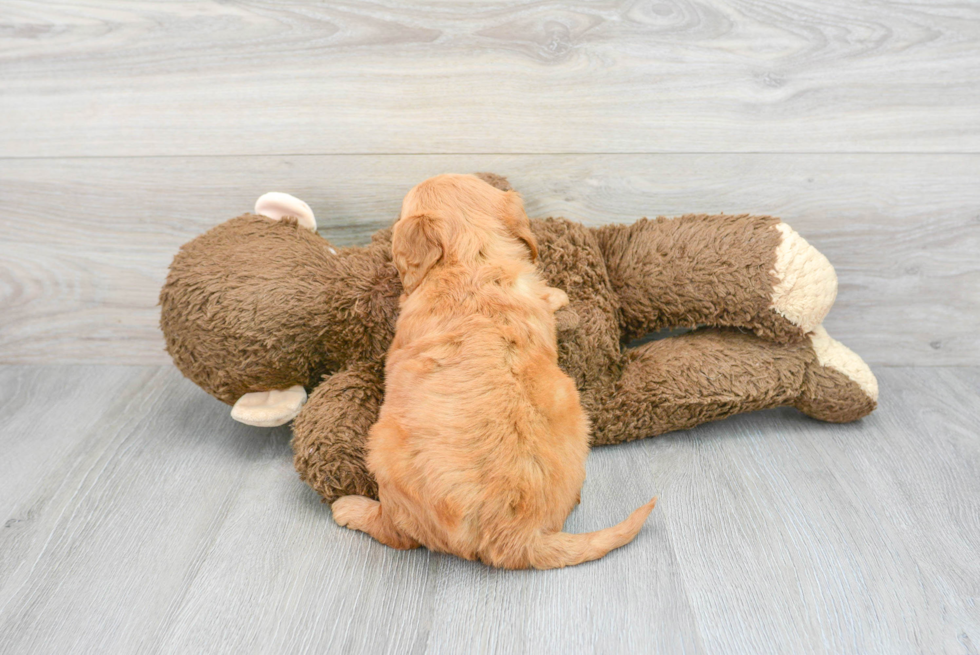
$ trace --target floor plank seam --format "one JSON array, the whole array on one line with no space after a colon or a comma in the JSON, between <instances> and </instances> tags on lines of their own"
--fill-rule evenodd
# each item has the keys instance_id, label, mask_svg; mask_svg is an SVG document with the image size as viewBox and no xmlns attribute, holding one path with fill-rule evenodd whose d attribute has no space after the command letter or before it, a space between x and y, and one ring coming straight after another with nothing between
<instances>
[{"instance_id":1,"label":"floor plank seam","mask_svg":"<svg viewBox=\"0 0 980 655\"><path fill-rule=\"evenodd\" d=\"M907 156L915 155L934 156L980 156L980 151L933 151L929 150L913 151L790 151L778 150L756 151L688 151L672 150L668 151L627 151L517 152L353 152L237 153L118 155L76 155L0 156L0 162L67 160L128 160L151 159L192 159L258 157L288 157L292 158L311 157L472 157L476 156L499 157L518 157L649 156L735 156L739 155L756 156Z\"/></svg>"}]
</instances>

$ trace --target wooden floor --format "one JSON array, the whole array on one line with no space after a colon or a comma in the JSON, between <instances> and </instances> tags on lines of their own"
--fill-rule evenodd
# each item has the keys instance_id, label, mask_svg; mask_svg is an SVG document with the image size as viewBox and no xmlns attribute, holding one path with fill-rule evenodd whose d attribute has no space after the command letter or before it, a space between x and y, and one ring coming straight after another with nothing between
<instances>
[{"instance_id":1,"label":"wooden floor","mask_svg":"<svg viewBox=\"0 0 980 655\"><path fill-rule=\"evenodd\" d=\"M861 423L839 426L817 423L789 409L748 415L681 433L593 451L581 505L567 521L571 532L598 529L620 519L653 493L662 499L636 541L596 562L554 572L506 572L427 551L398 552L338 526L292 469L287 429L263 430L231 423L226 407L204 395L169 366L0 366L0 516L9 517L0 532L0 652L447 653L454 652L875 653L974 653L980 644L980 424L977 414L980 368L881 369L882 408Z\"/></svg>"},{"instance_id":2,"label":"wooden floor","mask_svg":"<svg viewBox=\"0 0 980 655\"><path fill-rule=\"evenodd\" d=\"M980 2L924 0L490 0L240 0L3 0L0 17L0 653L96 652L979 653L980 639ZM781 216L837 267L841 291L825 326L873 365L881 383L881 407L865 421L843 427L817 423L788 410L748 415L678 434L592 452L582 505L567 522L573 532L608 526L655 492L661 502L636 542L598 562L549 574L503 572L423 551L397 553L338 527L291 467L288 429L260 430L235 424L225 408L179 376L164 353L155 301L170 259L184 241L250 208L259 194L275 189L303 197L319 216L321 234L339 245L363 243L393 219L405 191L430 174L484 170L505 174L522 193L531 216L561 215L593 225L692 212L764 213Z\"/></svg>"}]
</instances>

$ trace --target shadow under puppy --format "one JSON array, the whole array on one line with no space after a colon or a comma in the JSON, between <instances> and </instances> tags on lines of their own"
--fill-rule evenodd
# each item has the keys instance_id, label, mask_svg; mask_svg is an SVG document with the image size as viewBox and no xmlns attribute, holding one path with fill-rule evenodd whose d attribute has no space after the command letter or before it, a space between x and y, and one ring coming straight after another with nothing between
<instances>
[{"instance_id":1,"label":"shadow under puppy","mask_svg":"<svg viewBox=\"0 0 980 655\"><path fill-rule=\"evenodd\" d=\"M558 367L554 311L569 301L564 291L546 286L535 268L537 247L518 193L501 191L472 175L441 175L419 184L407 194L392 236L393 259L404 285L400 314L386 360L384 404L369 434L367 466L378 482L379 502L362 496L343 496L331 506L337 524L366 532L379 541L395 548L424 547L505 568L558 568L596 559L634 539L657 500L653 499L616 526L584 535L559 532L578 499L585 477L589 427L574 381Z\"/></svg>"}]
</instances>

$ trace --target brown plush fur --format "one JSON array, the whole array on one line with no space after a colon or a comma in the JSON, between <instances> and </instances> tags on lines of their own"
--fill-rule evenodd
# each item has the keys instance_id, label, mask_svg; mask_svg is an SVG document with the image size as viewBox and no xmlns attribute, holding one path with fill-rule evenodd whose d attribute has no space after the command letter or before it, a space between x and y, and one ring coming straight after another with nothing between
<instances>
[{"instance_id":1,"label":"brown plush fur","mask_svg":"<svg viewBox=\"0 0 980 655\"><path fill-rule=\"evenodd\" d=\"M789 405L824 421L850 421L870 413L876 404L843 374L818 364L810 343L759 299L771 291L772 248L780 242L773 217L684 216L680 225L663 219L593 229L557 217L530 221L538 249L538 265L547 285L565 290L571 302L555 314L559 366L576 381L583 407L592 419L594 443L607 444L659 434L750 410ZM291 223L246 215L220 225L185 245L176 257L161 296L161 324L170 354L182 372L214 396L230 404L244 393L302 384L313 392L293 424L295 463L301 477L328 501L351 493L375 496L377 488L364 463L366 429L376 421L383 397L382 363L393 335L401 284L391 258L391 229L379 231L367 247L332 250L328 241ZM735 327L731 330L702 330L629 349L622 344L643 332L674 324L703 324Z\"/></svg>"},{"instance_id":2,"label":"brown plush fur","mask_svg":"<svg viewBox=\"0 0 980 655\"><path fill-rule=\"evenodd\" d=\"M603 396L603 401L593 414L597 444L613 444L679 429L684 429L741 412L794 404L799 396L808 371L816 362L810 345L800 342L784 344L768 343L761 349L759 337L732 329L703 329L689 333L645 344L627 351L625 372Z\"/></svg>"},{"instance_id":3,"label":"brown plush fur","mask_svg":"<svg viewBox=\"0 0 980 655\"><path fill-rule=\"evenodd\" d=\"M181 248L173 262L161 296L161 325L169 351L179 369L190 379L221 401L232 404L245 393L300 385L314 389L323 375L361 361L382 362L391 339L401 286L391 262L390 243L383 240L365 248L334 249L320 237L298 226L294 220L272 221L264 217L247 214L217 226Z\"/></svg>"},{"instance_id":4,"label":"brown plush fur","mask_svg":"<svg viewBox=\"0 0 980 655\"><path fill-rule=\"evenodd\" d=\"M807 367L801 386L801 391L792 404L807 415L827 422L840 423L855 421L871 413L876 407L876 401L869 398L860 388L858 384L840 372L832 368L819 365L814 358Z\"/></svg>"},{"instance_id":5,"label":"brown plush fur","mask_svg":"<svg viewBox=\"0 0 980 655\"><path fill-rule=\"evenodd\" d=\"M633 539L654 504L650 502L621 524L596 533L575 535L559 532L567 516L577 502L585 474L589 427L574 381L558 368L554 310L568 301L563 291L545 286L533 264L538 249L518 195L501 191L472 176L444 175L427 180L408 193L393 233L392 250L405 289L393 342L387 354L385 400L368 439L368 468L378 482L378 502L361 495L344 496L332 504L336 522L365 532L393 548L421 546L507 568L558 568L596 559Z\"/></svg>"},{"instance_id":6,"label":"brown plush fur","mask_svg":"<svg viewBox=\"0 0 980 655\"><path fill-rule=\"evenodd\" d=\"M741 215L713 221L710 229L706 229L705 215L686 215L673 219L641 220L631 225L608 225L597 229L597 238L609 271L613 290L620 299L624 308L622 321L625 337L632 339L669 327L696 327L700 325L748 327L760 336L781 342L801 340L805 332L771 309L771 292L777 281L774 271L777 247L783 237L775 227L780 221L774 217ZM704 261L711 261L713 266L705 267Z\"/></svg>"}]
</instances>

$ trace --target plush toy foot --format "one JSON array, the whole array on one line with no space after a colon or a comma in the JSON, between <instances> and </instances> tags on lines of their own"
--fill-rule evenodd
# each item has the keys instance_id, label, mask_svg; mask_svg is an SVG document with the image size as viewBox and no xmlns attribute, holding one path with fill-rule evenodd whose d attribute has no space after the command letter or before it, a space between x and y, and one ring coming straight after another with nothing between
<instances>
[{"instance_id":1,"label":"plush toy foot","mask_svg":"<svg viewBox=\"0 0 980 655\"><path fill-rule=\"evenodd\" d=\"M285 390L277 390L249 393L244 395L236 402L231 411L232 418L246 424L259 427L273 427L283 425L297 416L307 399L306 390L298 384Z\"/></svg>"},{"instance_id":2,"label":"plush toy foot","mask_svg":"<svg viewBox=\"0 0 980 655\"><path fill-rule=\"evenodd\" d=\"M811 344L816 356L804 375L802 392L795 402L795 406L807 415L820 420L840 423L854 421L872 412L877 407L878 391L877 380L865 362L851 350L829 336L823 326L818 326L810 336Z\"/></svg>"},{"instance_id":3,"label":"plush toy foot","mask_svg":"<svg viewBox=\"0 0 980 655\"><path fill-rule=\"evenodd\" d=\"M782 234L782 240L777 249L774 270L779 281L773 290L772 307L779 314L800 328L803 333L811 332L819 326L829 311L836 297L837 281L835 270L826 257L808 243L790 227L783 222L775 226Z\"/></svg>"},{"instance_id":4,"label":"plush toy foot","mask_svg":"<svg viewBox=\"0 0 980 655\"><path fill-rule=\"evenodd\" d=\"M278 192L270 192L263 195L256 201L254 213L276 220L280 220L287 216L295 217L299 225L316 233L317 225L312 209L303 201L289 194Z\"/></svg>"}]
</instances>

